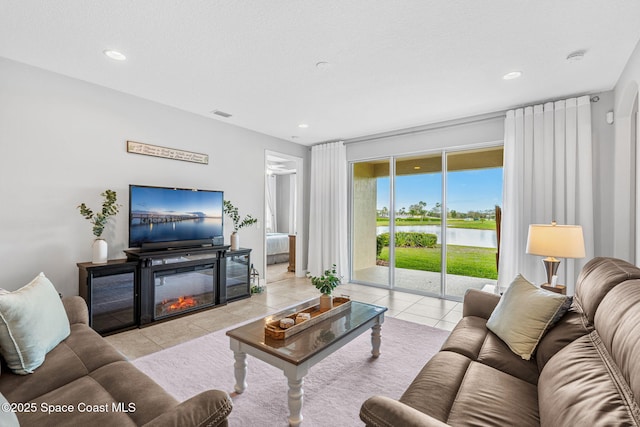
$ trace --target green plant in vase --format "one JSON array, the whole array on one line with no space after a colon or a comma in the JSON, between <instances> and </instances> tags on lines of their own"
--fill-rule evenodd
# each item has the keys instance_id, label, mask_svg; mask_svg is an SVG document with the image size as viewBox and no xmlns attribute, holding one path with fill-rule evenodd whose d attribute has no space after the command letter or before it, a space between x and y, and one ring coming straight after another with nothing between
<instances>
[{"instance_id":1,"label":"green plant in vase","mask_svg":"<svg viewBox=\"0 0 640 427\"><path fill-rule=\"evenodd\" d=\"M115 216L119 211L120 206L117 202L117 195L115 191L107 189L100 195L104 198L101 210L95 212L86 206L84 202L77 206L81 215L93 225L92 232L96 238L93 245L93 263L107 263L108 250L106 241L101 237L105 227L110 217Z\"/></svg>"},{"instance_id":2,"label":"green plant in vase","mask_svg":"<svg viewBox=\"0 0 640 427\"><path fill-rule=\"evenodd\" d=\"M333 264L331 268L324 271L323 275L317 276L313 276L309 274L307 275L311 280L311 282L322 294L320 298L320 311L326 311L332 308L332 292L337 286L341 284L342 277L337 274L336 264Z\"/></svg>"},{"instance_id":3,"label":"green plant in vase","mask_svg":"<svg viewBox=\"0 0 640 427\"><path fill-rule=\"evenodd\" d=\"M239 247L239 238L238 231L243 228L255 224L258 220L257 218L253 218L251 215L247 215L243 218L241 218L238 208L233 205L229 200L224 200L224 212L232 221L234 226L233 231L230 238L231 242L231 250L237 250Z\"/></svg>"}]
</instances>

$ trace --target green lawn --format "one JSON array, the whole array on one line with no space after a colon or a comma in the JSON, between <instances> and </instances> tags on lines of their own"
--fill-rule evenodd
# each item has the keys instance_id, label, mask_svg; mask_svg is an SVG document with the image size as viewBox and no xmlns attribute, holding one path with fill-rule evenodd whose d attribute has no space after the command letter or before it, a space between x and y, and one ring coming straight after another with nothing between
<instances>
[{"instance_id":1,"label":"green lawn","mask_svg":"<svg viewBox=\"0 0 640 427\"><path fill-rule=\"evenodd\" d=\"M495 220L470 221L466 221L462 219L453 219L449 218L447 222L449 228L462 228L471 229L494 230L496 229L496 224ZM426 225L440 225L441 221L440 218L425 218L424 220L416 219L396 219L396 225L411 225L415 226ZM376 226L389 226L389 220L385 218L378 218L376 222Z\"/></svg>"},{"instance_id":2,"label":"green lawn","mask_svg":"<svg viewBox=\"0 0 640 427\"><path fill-rule=\"evenodd\" d=\"M448 245L447 260L447 273L458 275L491 279L497 279L497 273L495 257L496 249L486 248ZM438 245L434 248L407 248L397 247L395 251L396 257L396 267L417 270L437 272L441 272L441 245ZM380 258L381 259L388 262L389 252L389 247L383 247Z\"/></svg>"}]
</instances>

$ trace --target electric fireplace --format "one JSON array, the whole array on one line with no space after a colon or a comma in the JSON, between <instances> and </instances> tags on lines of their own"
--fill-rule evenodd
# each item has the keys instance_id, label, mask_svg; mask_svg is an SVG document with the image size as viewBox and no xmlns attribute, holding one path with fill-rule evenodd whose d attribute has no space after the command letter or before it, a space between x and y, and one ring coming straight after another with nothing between
<instances>
[{"instance_id":1,"label":"electric fireplace","mask_svg":"<svg viewBox=\"0 0 640 427\"><path fill-rule=\"evenodd\" d=\"M206 308L227 303L226 294L220 283L225 281L224 273L225 256L228 246L210 246L182 249L148 251L137 249L125 250L129 259L138 261L139 281L139 305L140 309L139 326Z\"/></svg>"}]
</instances>

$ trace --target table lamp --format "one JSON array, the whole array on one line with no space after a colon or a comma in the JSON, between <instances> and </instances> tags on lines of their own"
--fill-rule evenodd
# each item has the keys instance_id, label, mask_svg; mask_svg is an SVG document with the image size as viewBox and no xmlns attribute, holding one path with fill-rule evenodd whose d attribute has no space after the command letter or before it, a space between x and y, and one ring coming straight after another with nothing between
<instances>
[{"instance_id":1,"label":"table lamp","mask_svg":"<svg viewBox=\"0 0 640 427\"><path fill-rule=\"evenodd\" d=\"M581 258L585 257L585 248L582 227L575 225L557 225L555 221L550 224L531 224L529 228L526 253L534 255L545 256L543 260L547 278L547 284L551 284L555 285L553 278L556 275L560 261L555 257L562 258Z\"/></svg>"}]
</instances>

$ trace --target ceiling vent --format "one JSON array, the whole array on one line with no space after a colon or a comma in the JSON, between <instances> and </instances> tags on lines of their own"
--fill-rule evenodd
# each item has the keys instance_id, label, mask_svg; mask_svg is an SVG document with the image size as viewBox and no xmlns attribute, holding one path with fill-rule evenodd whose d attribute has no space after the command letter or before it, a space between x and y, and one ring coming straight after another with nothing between
<instances>
[{"instance_id":1,"label":"ceiling vent","mask_svg":"<svg viewBox=\"0 0 640 427\"><path fill-rule=\"evenodd\" d=\"M222 111L216 110L215 109L212 113L215 115L222 116L220 117L228 118L232 116L231 114Z\"/></svg>"}]
</instances>

